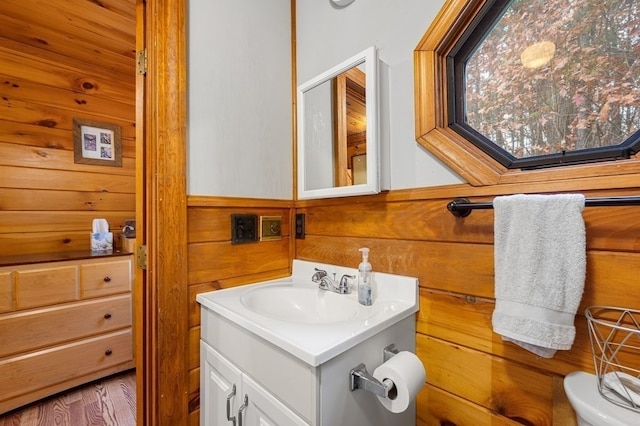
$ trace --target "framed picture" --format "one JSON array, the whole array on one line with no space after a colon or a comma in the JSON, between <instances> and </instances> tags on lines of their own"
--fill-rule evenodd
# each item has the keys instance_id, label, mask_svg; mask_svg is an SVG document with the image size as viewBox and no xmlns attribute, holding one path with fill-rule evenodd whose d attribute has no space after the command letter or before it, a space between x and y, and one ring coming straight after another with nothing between
<instances>
[{"instance_id":1,"label":"framed picture","mask_svg":"<svg viewBox=\"0 0 640 426\"><path fill-rule=\"evenodd\" d=\"M75 163L122 167L121 134L120 126L116 125L87 120L75 119L74 117L73 122L74 152L74 161Z\"/></svg>"}]
</instances>

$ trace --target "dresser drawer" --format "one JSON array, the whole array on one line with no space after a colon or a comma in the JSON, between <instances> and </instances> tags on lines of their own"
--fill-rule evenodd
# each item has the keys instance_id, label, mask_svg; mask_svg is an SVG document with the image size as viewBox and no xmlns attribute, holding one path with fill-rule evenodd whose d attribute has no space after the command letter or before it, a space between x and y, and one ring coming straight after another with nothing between
<instances>
[{"instance_id":1,"label":"dresser drawer","mask_svg":"<svg viewBox=\"0 0 640 426\"><path fill-rule=\"evenodd\" d=\"M16 277L16 309L24 309L66 302L73 301L78 299L77 277L77 268L74 264L69 266L51 267L36 269L19 270L15 271Z\"/></svg>"},{"instance_id":2,"label":"dresser drawer","mask_svg":"<svg viewBox=\"0 0 640 426\"><path fill-rule=\"evenodd\" d=\"M10 311L13 307L13 288L11 276L11 272L0 272L0 312Z\"/></svg>"},{"instance_id":3,"label":"dresser drawer","mask_svg":"<svg viewBox=\"0 0 640 426\"><path fill-rule=\"evenodd\" d=\"M126 328L132 326L132 316L131 295L122 295L41 309L13 313L0 316L0 333L2 344L0 348L0 358L22 352L33 351L37 349L95 335Z\"/></svg>"},{"instance_id":4,"label":"dresser drawer","mask_svg":"<svg viewBox=\"0 0 640 426\"><path fill-rule=\"evenodd\" d=\"M87 298L97 297L119 293L131 291L131 259L87 264L80 266L81 288L81 298Z\"/></svg>"},{"instance_id":5,"label":"dresser drawer","mask_svg":"<svg viewBox=\"0 0 640 426\"><path fill-rule=\"evenodd\" d=\"M50 386L77 378L97 371L129 362L133 359L132 334L130 329L94 338L79 341L64 345L58 346L42 351L5 359L0 362L0 402Z\"/></svg>"}]
</instances>

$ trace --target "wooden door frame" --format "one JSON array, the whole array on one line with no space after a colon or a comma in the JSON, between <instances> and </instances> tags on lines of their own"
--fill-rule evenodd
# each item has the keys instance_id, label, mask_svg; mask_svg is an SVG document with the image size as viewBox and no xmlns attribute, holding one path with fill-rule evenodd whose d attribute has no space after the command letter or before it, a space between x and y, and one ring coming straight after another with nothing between
<instances>
[{"instance_id":1,"label":"wooden door frame","mask_svg":"<svg viewBox=\"0 0 640 426\"><path fill-rule=\"evenodd\" d=\"M136 186L137 245L147 246L147 270L138 270L135 290L136 346L138 425L187 425L189 420L188 391L188 358L189 349L188 332L186 161L186 106L187 102L186 79L186 20L187 0L137 0L137 50L147 49L147 76L137 78Z\"/></svg>"}]
</instances>

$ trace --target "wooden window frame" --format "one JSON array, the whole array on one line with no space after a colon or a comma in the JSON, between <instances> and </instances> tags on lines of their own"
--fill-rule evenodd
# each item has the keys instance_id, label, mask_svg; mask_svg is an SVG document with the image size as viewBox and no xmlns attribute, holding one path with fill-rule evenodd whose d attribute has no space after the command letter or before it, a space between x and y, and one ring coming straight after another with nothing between
<instances>
[{"instance_id":1,"label":"wooden window frame","mask_svg":"<svg viewBox=\"0 0 640 426\"><path fill-rule=\"evenodd\" d=\"M509 169L452 128L448 103L449 93L453 88L448 71L448 61L450 54L465 32L471 28L484 7L490 0L483 1L471 0L447 0L414 51L415 106L416 116L416 140L440 160L473 186L480 186L538 181L566 181L570 179L605 178L609 179L608 185L630 186L629 175L640 173L640 158L638 154L631 155L629 159L585 164L566 165L559 168L533 170ZM594 182L593 187L599 187L603 184Z\"/></svg>"}]
</instances>

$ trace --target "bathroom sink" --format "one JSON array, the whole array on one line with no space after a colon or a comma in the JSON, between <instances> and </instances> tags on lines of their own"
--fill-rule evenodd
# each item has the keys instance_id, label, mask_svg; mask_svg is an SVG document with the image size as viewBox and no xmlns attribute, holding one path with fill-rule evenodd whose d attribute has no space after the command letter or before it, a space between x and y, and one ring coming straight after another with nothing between
<instances>
[{"instance_id":1,"label":"bathroom sink","mask_svg":"<svg viewBox=\"0 0 640 426\"><path fill-rule=\"evenodd\" d=\"M283 321L308 324L326 324L346 321L355 318L358 314L359 309L357 301L339 294L315 288L303 287L297 287L289 285L277 285L254 288L241 296L241 303L250 310L260 315Z\"/></svg>"},{"instance_id":2,"label":"bathroom sink","mask_svg":"<svg viewBox=\"0 0 640 426\"><path fill-rule=\"evenodd\" d=\"M350 294L342 294L320 289L311 279L316 267L325 270L332 276L352 275L357 274L357 270L340 266L297 260L293 261L292 275L288 277L199 294L195 297L202 307L210 311L221 321L228 321L284 350L312 366L318 366L391 326L418 312L418 283L417 278L374 272L373 305L365 306L358 303L355 284Z\"/></svg>"}]
</instances>

